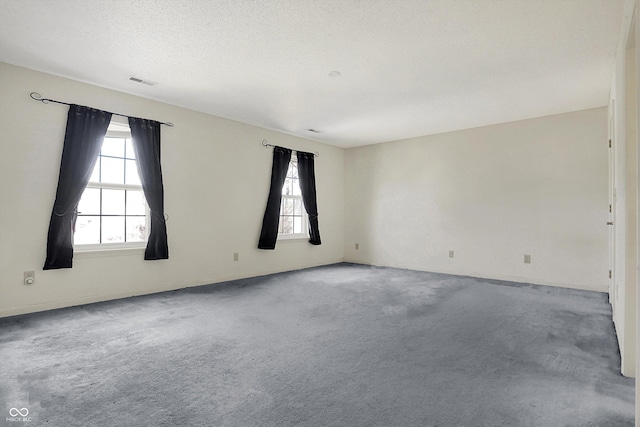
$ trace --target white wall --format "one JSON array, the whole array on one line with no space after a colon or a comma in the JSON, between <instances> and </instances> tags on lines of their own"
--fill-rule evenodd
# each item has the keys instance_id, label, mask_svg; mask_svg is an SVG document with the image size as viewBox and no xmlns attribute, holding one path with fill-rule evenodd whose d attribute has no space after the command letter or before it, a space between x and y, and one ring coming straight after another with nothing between
<instances>
[{"instance_id":1,"label":"white wall","mask_svg":"<svg viewBox=\"0 0 640 427\"><path fill-rule=\"evenodd\" d=\"M0 317L15 314L184 287L343 261L344 227L344 151L338 148L165 104L5 64L0 62L0 241ZM30 91L36 91L47 97L129 115L174 122L175 128L162 127L162 159L170 259L165 261L143 261L143 250L113 252L109 254L76 254L73 269L43 271L48 224L55 194L68 107L55 104L45 105L29 98ZM256 248L269 187L272 151L260 145L265 138L271 143L308 151L319 151L320 157L315 161L322 246L312 246L306 241L279 242L275 251L261 251ZM36 270L36 283L30 287L23 284L23 271ZM239 252L239 262L233 262L233 252Z\"/></svg>"},{"instance_id":2,"label":"white wall","mask_svg":"<svg viewBox=\"0 0 640 427\"><path fill-rule=\"evenodd\" d=\"M608 233L606 224L608 208L607 111L605 107L589 110L357 148L347 150L345 157L346 191L345 260L349 261L593 290L606 292L608 287ZM531 254L532 264L523 264L524 254ZM454 250L454 258L449 258L449 250Z\"/></svg>"},{"instance_id":3,"label":"white wall","mask_svg":"<svg viewBox=\"0 0 640 427\"><path fill-rule=\"evenodd\" d=\"M0 236L0 316L16 314L331 263L343 260L603 291L607 290L607 115L603 108L344 150L308 140L17 67L0 63ZM64 105L44 105L28 98L32 90L49 97L113 111L176 123L174 128L162 127L163 165L171 258L166 261L142 261L142 251L122 251L105 254L76 254L73 269L43 271L48 223L55 192L67 110ZM256 250L271 168L271 151L260 146L262 140L304 150L321 152L316 164L322 245L316 248L305 241L280 242L274 252ZM22 285L23 271L36 270L35 286ZM532 264L523 264L523 254L532 254ZM233 262L233 252L240 253L240 261ZM455 250L455 258L448 258L448 250Z\"/></svg>"}]
</instances>

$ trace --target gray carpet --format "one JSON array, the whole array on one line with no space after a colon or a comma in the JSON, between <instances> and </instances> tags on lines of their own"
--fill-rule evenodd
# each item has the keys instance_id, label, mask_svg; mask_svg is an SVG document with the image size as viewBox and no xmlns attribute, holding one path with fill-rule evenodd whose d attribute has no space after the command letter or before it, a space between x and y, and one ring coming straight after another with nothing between
<instances>
[{"instance_id":1,"label":"gray carpet","mask_svg":"<svg viewBox=\"0 0 640 427\"><path fill-rule=\"evenodd\" d=\"M13 426L536 426L633 426L635 381L619 376L620 360L606 294L383 268L341 264L306 270L10 318L0 320L0 423ZM12 408L29 410L28 421L8 416Z\"/></svg>"}]
</instances>

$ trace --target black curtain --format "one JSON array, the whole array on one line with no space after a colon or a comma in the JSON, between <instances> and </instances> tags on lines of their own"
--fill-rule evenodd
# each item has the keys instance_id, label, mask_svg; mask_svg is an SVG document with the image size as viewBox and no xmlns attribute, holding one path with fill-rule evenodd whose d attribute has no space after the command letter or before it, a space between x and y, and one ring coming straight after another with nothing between
<instances>
[{"instance_id":1,"label":"black curtain","mask_svg":"<svg viewBox=\"0 0 640 427\"><path fill-rule=\"evenodd\" d=\"M49 227L47 245L47 255L43 270L65 268L71 268L73 256L73 238L77 213L77 206L91 176L95 162L100 151L112 114L87 107L72 104L69 108L57 190Z\"/></svg>"},{"instance_id":2,"label":"black curtain","mask_svg":"<svg viewBox=\"0 0 640 427\"><path fill-rule=\"evenodd\" d=\"M169 259L166 223L164 208L164 193L161 167L160 134L160 123L156 121L130 117L129 122L138 169L143 191L151 213L151 227L144 257L145 260Z\"/></svg>"},{"instance_id":3,"label":"black curtain","mask_svg":"<svg viewBox=\"0 0 640 427\"><path fill-rule=\"evenodd\" d=\"M320 245L321 241L319 232L315 177L314 166L314 154L305 152L298 151L297 154L299 182L304 205L308 215L309 231L310 238L309 242L314 245Z\"/></svg>"},{"instance_id":4,"label":"black curtain","mask_svg":"<svg viewBox=\"0 0 640 427\"><path fill-rule=\"evenodd\" d=\"M264 216L258 247L260 249L275 249L276 242L278 234L278 230L282 192L292 152L290 149L275 146L273 152L273 159L270 190Z\"/></svg>"}]
</instances>

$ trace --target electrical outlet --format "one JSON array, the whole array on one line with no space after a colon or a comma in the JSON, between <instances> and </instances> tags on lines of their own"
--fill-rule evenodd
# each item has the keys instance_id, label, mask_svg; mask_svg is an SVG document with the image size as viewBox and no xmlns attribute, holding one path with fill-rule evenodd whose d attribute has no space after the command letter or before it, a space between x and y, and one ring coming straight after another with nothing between
<instances>
[{"instance_id":1,"label":"electrical outlet","mask_svg":"<svg viewBox=\"0 0 640 427\"><path fill-rule=\"evenodd\" d=\"M524 257L524 263L527 264L531 264L531 255L525 254Z\"/></svg>"},{"instance_id":2,"label":"electrical outlet","mask_svg":"<svg viewBox=\"0 0 640 427\"><path fill-rule=\"evenodd\" d=\"M359 243L355 243L355 249L358 250L359 250Z\"/></svg>"},{"instance_id":3,"label":"electrical outlet","mask_svg":"<svg viewBox=\"0 0 640 427\"><path fill-rule=\"evenodd\" d=\"M239 254L238 252L234 252L233 255L233 260L234 262L239 260Z\"/></svg>"},{"instance_id":4,"label":"electrical outlet","mask_svg":"<svg viewBox=\"0 0 640 427\"><path fill-rule=\"evenodd\" d=\"M454 258L454 252L453 250L449 250L449 258Z\"/></svg>"},{"instance_id":5,"label":"electrical outlet","mask_svg":"<svg viewBox=\"0 0 640 427\"><path fill-rule=\"evenodd\" d=\"M26 285L31 285L35 283L35 271L25 271L24 274L23 283Z\"/></svg>"}]
</instances>

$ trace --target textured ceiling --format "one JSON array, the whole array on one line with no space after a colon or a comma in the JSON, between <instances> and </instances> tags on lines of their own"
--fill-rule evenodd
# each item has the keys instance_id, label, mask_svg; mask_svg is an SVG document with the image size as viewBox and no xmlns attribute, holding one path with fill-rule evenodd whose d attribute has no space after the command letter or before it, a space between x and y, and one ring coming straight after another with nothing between
<instances>
[{"instance_id":1,"label":"textured ceiling","mask_svg":"<svg viewBox=\"0 0 640 427\"><path fill-rule=\"evenodd\" d=\"M0 0L0 61L37 70L344 147L357 146L602 106L607 105L624 0L165 0ZM159 83L153 87L128 81L130 75ZM337 77L328 76L334 70L342 73Z\"/></svg>"}]
</instances>

